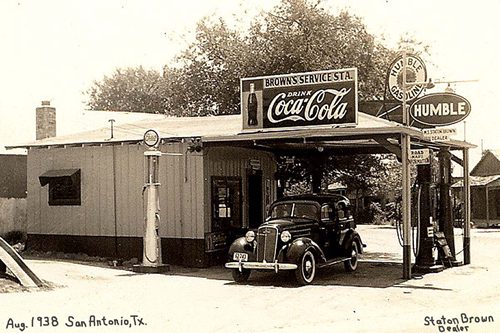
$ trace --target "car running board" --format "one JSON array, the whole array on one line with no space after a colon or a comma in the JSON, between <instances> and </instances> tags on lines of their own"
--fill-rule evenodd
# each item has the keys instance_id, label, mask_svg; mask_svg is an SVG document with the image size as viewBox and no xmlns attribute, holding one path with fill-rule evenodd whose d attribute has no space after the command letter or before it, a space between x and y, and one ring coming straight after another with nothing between
<instances>
[{"instance_id":1,"label":"car running board","mask_svg":"<svg viewBox=\"0 0 500 333\"><path fill-rule=\"evenodd\" d=\"M335 258L330 260L323 263L318 264L318 267L321 268L330 266L336 264L351 260L350 256L349 258Z\"/></svg>"}]
</instances>

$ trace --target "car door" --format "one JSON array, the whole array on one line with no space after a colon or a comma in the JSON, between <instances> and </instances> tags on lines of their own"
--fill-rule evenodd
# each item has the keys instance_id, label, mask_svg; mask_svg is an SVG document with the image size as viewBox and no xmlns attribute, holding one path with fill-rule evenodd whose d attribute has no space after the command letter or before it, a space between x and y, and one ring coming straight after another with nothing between
<instances>
[{"instance_id":1,"label":"car door","mask_svg":"<svg viewBox=\"0 0 500 333\"><path fill-rule=\"evenodd\" d=\"M297 201L294 206L294 211L293 215L301 222L298 222L300 226L307 229L310 237L315 243L320 244L321 240L320 219L319 217L320 213L320 206L317 202L305 201Z\"/></svg>"},{"instance_id":2,"label":"car door","mask_svg":"<svg viewBox=\"0 0 500 333\"><path fill-rule=\"evenodd\" d=\"M328 257L332 250L335 246L334 239L335 241L335 214L333 209L331 203L324 203L321 207L320 232L320 242L319 244L322 248L324 252Z\"/></svg>"},{"instance_id":3,"label":"car door","mask_svg":"<svg viewBox=\"0 0 500 333\"><path fill-rule=\"evenodd\" d=\"M334 203L334 210L336 218L335 219L335 227L336 233L335 231L336 243L340 249L343 242L345 236L350 227L352 221L347 203L343 201L338 201Z\"/></svg>"}]
</instances>

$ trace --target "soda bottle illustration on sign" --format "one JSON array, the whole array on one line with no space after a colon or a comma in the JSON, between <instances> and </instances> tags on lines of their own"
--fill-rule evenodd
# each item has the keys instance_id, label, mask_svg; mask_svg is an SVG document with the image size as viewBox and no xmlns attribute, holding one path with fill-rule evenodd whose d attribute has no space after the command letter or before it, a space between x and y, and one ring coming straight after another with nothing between
<instances>
[{"instance_id":1,"label":"soda bottle illustration on sign","mask_svg":"<svg viewBox=\"0 0 500 333\"><path fill-rule=\"evenodd\" d=\"M247 105L248 113L248 126L254 126L258 125L257 114L258 104L257 97L255 93L255 87L254 83L250 83L250 92L248 96L248 101Z\"/></svg>"}]
</instances>

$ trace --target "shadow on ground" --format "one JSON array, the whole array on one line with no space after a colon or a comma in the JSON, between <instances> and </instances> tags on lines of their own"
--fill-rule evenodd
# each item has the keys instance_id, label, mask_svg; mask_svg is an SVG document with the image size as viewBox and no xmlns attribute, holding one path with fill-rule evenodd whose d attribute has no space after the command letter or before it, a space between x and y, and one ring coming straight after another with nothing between
<instances>
[{"instance_id":1,"label":"shadow on ground","mask_svg":"<svg viewBox=\"0 0 500 333\"><path fill-rule=\"evenodd\" d=\"M351 273L346 273L342 265L338 265L318 270L316 277L312 285L329 286L343 286L381 288L385 288L397 285L404 281L402 278L402 265L397 263L379 262L381 263L367 262L360 262L356 271ZM247 284L256 286L297 287L294 277L294 272L284 272L277 274L269 272L253 272ZM228 284L234 284L233 281Z\"/></svg>"},{"instance_id":2,"label":"shadow on ground","mask_svg":"<svg viewBox=\"0 0 500 333\"><path fill-rule=\"evenodd\" d=\"M357 270L352 273L346 273L342 264L318 270L313 285L326 285L349 286L381 288L385 288L397 285L404 281L402 278L402 264L393 262L360 262ZM172 266L170 271L167 275L183 276L227 281L228 285L237 284L232 280L231 271L220 266L203 269L189 268ZM252 271L251 275L246 284L254 286L271 286L289 288L297 286L294 279L294 272L280 272L276 274L273 272L266 272ZM119 276L128 276L135 273L124 273Z\"/></svg>"},{"instance_id":3,"label":"shadow on ground","mask_svg":"<svg viewBox=\"0 0 500 333\"><path fill-rule=\"evenodd\" d=\"M432 286L412 286L411 281L405 281L402 277L403 273L403 269L401 261L397 254L377 252L365 252L362 257L355 272L349 273L345 272L343 265L339 264L326 268L318 269L316 277L312 285L315 286L340 286L382 288L395 287L413 289L439 289ZM207 268L190 268L178 266L171 266L169 272L163 275L194 277L214 280L225 281L225 285L236 285L232 278L230 270L226 269L222 266L218 266ZM294 272L281 272L277 274L273 272L252 271L251 276L245 285L258 286L266 286L288 288L294 288L298 286L295 281ZM103 263L99 262L78 262L78 263L115 269L122 271L116 275L124 278L134 276L138 274L131 271L131 267L110 267ZM419 279L418 275L413 278Z\"/></svg>"},{"instance_id":4,"label":"shadow on ground","mask_svg":"<svg viewBox=\"0 0 500 333\"><path fill-rule=\"evenodd\" d=\"M339 286L354 287L383 288L394 287L411 290L418 289L450 291L452 289L444 289L435 287L429 284L416 286L412 284L412 280L407 281L402 278L403 274L403 270L402 263L395 261L388 261L384 260L380 261L363 259L359 264L356 272L346 273L342 264L336 265L318 270L312 286ZM250 278L244 285L268 287L295 288L297 287L294 276L294 272L280 272L276 275L274 272L252 271ZM173 266L167 275L183 276L216 280L227 281L225 285L238 285L232 280L231 271L220 266L203 269L187 268L183 267ZM421 279L422 275L415 274L412 279L417 280Z\"/></svg>"}]
</instances>

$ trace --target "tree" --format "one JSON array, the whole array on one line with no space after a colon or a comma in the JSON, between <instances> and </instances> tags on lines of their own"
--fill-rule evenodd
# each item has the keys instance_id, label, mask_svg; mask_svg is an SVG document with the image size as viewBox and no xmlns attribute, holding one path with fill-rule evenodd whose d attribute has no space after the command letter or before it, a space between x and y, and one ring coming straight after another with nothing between
<instances>
[{"instance_id":1,"label":"tree","mask_svg":"<svg viewBox=\"0 0 500 333\"><path fill-rule=\"evenodd\" d=\"M253 19L247 32L230 28L222 18L217 19L207 18L201 20L197 25L195 41L178 56L175 64L166 65L162 74L141 68L117 69L110 77L106 76L100 81L96 81L87 93L89 99L87 104L92 109L149 112L196 116L226 114L236 114L240 112L239 78L244 77L354 67L358 67L359 97L366 100L383 98L386 70L395 52L385 47L368 32L361 19L346 12L335 15L324 9L321 0L282 0L275 8Z\"/></svg>"},{"instance_id":2,"label":"tree","mask_svg":"<svg viewBox=\"0 0 500 333\"><path fill-rule=\"evenodd\" d=\"M142 66L135 68L116 69L114 73L110 76L106 76L100 81L95 81L93 85L87 92L89 98L87 105L94 110L121 111L152 113L164 113L168 99L167 82L159 72L152 70L146 70Z\"/></svg>"},{"instance_id":3,"label":"tree","mask_svg":"<svg viewBox=\"0 0 500 333\"><path fill-rule=\"evenodd\" d=\"M155 73L146 72L142 69L117 72L111 77L95 83L90 93L89 107L107 109L148 110L185 116L236 114L240 112L239 78L245 77L357 67L358 71L358 88L359 98L364 100L383 99L386 71L396 52L381 44L366 28L361 19L344 11L334 14L323 8L321 0L282 0L275 8L253 19L247 32L230 28L223 19L205 18L198 23L195 40L177 59L175 64L165 65L162 77ZM334 166L327 169L325 180L339 178L360 191L370 187L373 182L373 171L382 169L382 165L379 158L373 156L335 158ZM305 161L293 167L284 163L279 163L279 173L296 183L301 179L308 178L315 166ZM286 161L285 155L277 160ZM151 101L145 101L151 95Z\"/></svg>"},{"instance_id":4,"label":"tree","mask_svg":"<svg viewBox=\"0 0 500 333\"><path fill-rule=\"evenodd\" d=\"M383 169L382 159L380 155L354 155L352 156L330 156L327 164L325 164L325 172L327 175L325 179L327 183L339 182L344 184L348 184L351 188L364 192L371 190L378 181L378 176Z\"/></svg>"},{"instance_id":5,"label":"tree","mask_svg":"<svg viewBox=\"0 0 500 333\"><path fill-rule=\"evenodd\" d=\"M379 99L383 98L385 73L394 52L386 48L369 33L360 19L345 12L334 15L321 8L321 1L293 0L283 0L280 4L272 10L253 20L248 31L244 32L230 29L223 19L213 20L207 18L199 22L197 28L196 41L178 57L179 70L174 72L166 65L167 80L173 84L173 101L184 110L192 110L192 115L223 114L239 114L239 78L243 77L301 72L339 68L358 67L360 99Z\"/></svg>"}]
</instances>

